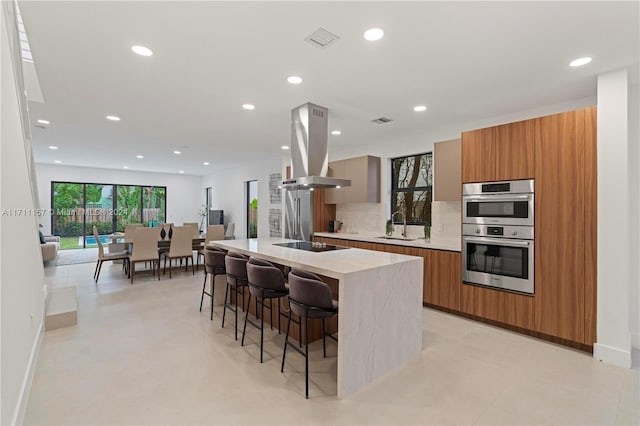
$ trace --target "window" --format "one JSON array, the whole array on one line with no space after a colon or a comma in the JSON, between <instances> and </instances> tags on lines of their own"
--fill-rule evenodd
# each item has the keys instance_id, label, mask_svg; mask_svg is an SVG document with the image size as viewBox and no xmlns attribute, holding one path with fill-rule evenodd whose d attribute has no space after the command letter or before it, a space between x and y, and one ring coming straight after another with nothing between
<instances>
[{"instance_id":1,"label":"window","mask_svg":"<svg viewBox=\"0 0 640 426\"><path fill-rule=\"evenodd\" d=\"M247 181L246 185L247 205L247 234L248 238L257 238L258 232L258 180L253 180L251 181Z\"/></svg>"},{"instance_id":2,"label":"window","mask_svg":"<svg viewBox=\"0 0 640 426\"><path fill-rule=\"evenodd\" d=\"M52 182L51 188L52 224L52 234L61 236L61 249L95 247L96 243L92 234L93 226L96 226L99 235L109 235L116 231L122 232L128 223L143 223L147 226L154 226L165 221L166 213L166 187L122 185L64 182ZM105 238L103 243L108 244L112 240Z\"/></svg>"},{"instance_id":3,"label":"window","mask_svg":"<svg viewBox=\"0 0 640 426\"><path fill-rule=\"evenodd\" d=\"M432 153L424 153L410 156L395 158L391 161L392 184L391 199L391 213L398 211L406 214L406 224L420 225L431 224L432 182ZM399 214L394 220L400 220Z\"/></svg>"}]
</instances>

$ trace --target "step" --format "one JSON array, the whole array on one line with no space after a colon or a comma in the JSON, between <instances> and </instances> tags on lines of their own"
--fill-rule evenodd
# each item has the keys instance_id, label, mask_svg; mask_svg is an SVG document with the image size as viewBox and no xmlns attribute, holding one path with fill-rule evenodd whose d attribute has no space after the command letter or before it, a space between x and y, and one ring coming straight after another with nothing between
<instances>
[{"instance_id":1,"label":"step","mask_svg":"<svg viewBox=\"0 0 640 426\"><path fill-rule=\"evenodd\" d=\"M45 331L47 331L70 326L77 325L77 298L76 287L65 287L51 290L47 303L45 317Z\"/></svg>"}]
</instances>

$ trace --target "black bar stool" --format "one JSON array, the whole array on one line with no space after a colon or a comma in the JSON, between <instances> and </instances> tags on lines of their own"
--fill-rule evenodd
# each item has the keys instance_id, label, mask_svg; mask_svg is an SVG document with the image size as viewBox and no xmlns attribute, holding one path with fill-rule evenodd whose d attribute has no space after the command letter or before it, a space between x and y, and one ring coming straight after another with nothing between
<instances>
[{"instance_id":1,"label":"black bar stool","mask_svg":"<svg viewBox=\"0 0 640 426\"><path fill-rule=\"evenodd\" d=\"M290 345L294 349L305 357L305 395L308 400L309 388L308 361L309 357L308 352L308 319L322 319L323 347L323 356L326 357L326 335L337 341L335 337L326 333L325 324L325 319L338 314L338 301L334 300L332 294L330 287L320 279L317 275L304 271L296 269L291 270L288 280L290 293L289 296L289 303L290 307L282 359L281 371L283 373L287 348ZM305 348L304 352L288 341L291 318L291 311L299 315L305 326Z\"/></svg>"},{"instance_id":2,"label":"black bar stool","mask_svg":"<svg viewBox=\"0 0 640 426\"><path fill-rule=\"evenodd\" d=\"M238 300L239 294L242 294L242 309L245 310L245 301L244 290L248 285L247 272L246 265L249 258L237 252L228 252L225 258L225 262L227 274L227 282L225 294L222 323L222 327L224 327L226 312L227 307L235 313L235 340L238 340ZM228 303L229 289L235 292L235 306Z\"/></svg>"},{"instance_id":3,"label":"black bar stool","mask_svg":"<svg viewBox=\"0 0 640 426\"><path fill-rule=\"evenodd\" d=\"M205 274L201 298L200 308L200 312L202 311L203 299L205 294L211 297L211 320L213 319L214 305L214 301L215 279L216 275L221 275L226 274L225 263L225 252L217 249L211 249L207 248L204 250L205 262ZM211 288L210 293L206 292L207 277L211 276Z\"/></svg>"},{"instance_id":4,"label":"black bar stool","mask_svg":"<svg viewBox=\"0 0 640 426\"><path fill-rule=\"evenodd\" d=\"M284 281L283 272L271 263L267 261L253 257L250 258L246 265L249 289L249 299L246 307L250 306L251 298L255 297L260 306L260 325L248 320L249 308L246 312L241 345L243 346L246 332L246 326L248 322L260 329L260 362L263 362L264 307L266 307L272 313L272 300L285 297L289 294L289 290ZM280 319L281 315L280 306L278 302L278 332L280 332ZM264 305L267 298L269 301L269 306ZM271 323L273 323L273 318L271 314Z\"/></svg>"}]
</instances>

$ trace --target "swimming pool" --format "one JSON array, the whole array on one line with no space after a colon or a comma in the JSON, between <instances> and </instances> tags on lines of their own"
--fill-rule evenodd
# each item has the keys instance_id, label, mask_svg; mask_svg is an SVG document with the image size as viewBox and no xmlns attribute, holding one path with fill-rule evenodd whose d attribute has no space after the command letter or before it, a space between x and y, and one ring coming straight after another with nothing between
<instances>
[{"instance_id":1,"label":"swimming pool","mask_svg":"<svg viewBox=\"0 0 640 426\"><path fill-rule=\"evenodd\" d=\"M94 236L86 236L85 241L86 245L96 245L96 241ZM112 240L106 236L99 236L99 239L102 244L109 244ZM78 245L82 246L82 236L81 238L80 236Z\"/></svg>"}]
</instances>

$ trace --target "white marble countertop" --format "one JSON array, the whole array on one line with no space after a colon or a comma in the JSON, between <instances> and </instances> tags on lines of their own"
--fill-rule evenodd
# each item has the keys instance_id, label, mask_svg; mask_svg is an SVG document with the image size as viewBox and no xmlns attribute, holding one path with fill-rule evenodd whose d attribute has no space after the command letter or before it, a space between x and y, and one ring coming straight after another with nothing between
<instances>
[{"instance_id":1,"label":"white marble countertop","mask_svg":"<svg viewBox=\"0 0 640 426\"><path fill-rule=\"evenodd\" d=\"M422 238L413 240L402 240L379 238L382 236L352 233L338 233L316 232L315 231L314 236L321 237L350 240L383 244L414 247L429 249L461 252L460 241L457 245L454 243L438 242L426 241Z\"/></svg>"},{"instance_id":2,"label":"white marble countertop","mask_svg":"<svg viewBox=\"0 0 640 426\"><path fill-rule=\"evenodd\" d=\"M314 252L273 245L277 243L290 242L295 240L276 238L259 238L253 239L219 240L210 242L209 244L226 250L236 251L248 255L255 254L264 259L288 266L303 268L308 271L339 279L348 274L401 263L416 259L416 257L390 253L373 251L354 248L322 252Z\"/></svg>"}]
</instances>

